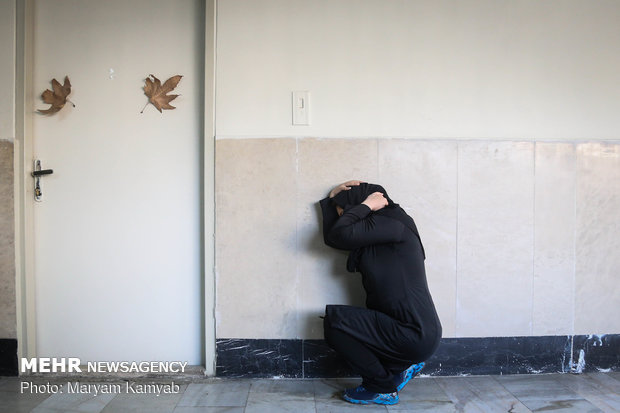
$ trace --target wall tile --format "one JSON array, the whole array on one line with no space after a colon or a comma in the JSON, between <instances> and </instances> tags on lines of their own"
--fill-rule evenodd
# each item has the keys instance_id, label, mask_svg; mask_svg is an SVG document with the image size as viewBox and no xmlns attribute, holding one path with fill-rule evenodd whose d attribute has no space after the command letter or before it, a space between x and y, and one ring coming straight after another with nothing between
<instances>
[{"instance_id":1,"label":"wall tile","mask_svg":"<svg viewBox=\"0 0 620 413\"><path fill-rule=\"evenodd\" d=\"M615 333L620 331L620 319L617 312L620 307L620 284L618 278L618 268L620 268L620 204L620 145L616 143L586 143L577 145L576 200L576 258L575 303L575 334L586 334Z\"/></svg>"},{"instance_id":2,"label":"wall tile","mask_svg":"<svg viewBox=\"0 0 620 413\"><path fill-rule=\"evenodd\" d=\"M302 340L288 339L218 339L216 344L217 358L216 375L230 377L262 377L266 374L274 374L285 377L303 377L303 353Z\"/></svg>"},{"instance_id":3,"label":"wall tile","mask_svg":"<svg viewBox=\"0 0 620 413\"><path fill-rule=\"evenodd\" d=\"M0 338L16 338L16 313L15 290L15 261L14 238L14 228L13 165L13 143L5 140L0 140Z\"/></svg>"},{"instance_id":4,"label":"wall tile","mask_svg":"<svg viewBox=\"0 0 620 413\"><path fill-rule=\"evenodd\" d=\"M393 200L401 205L415 220L423 242L427 258L425 262L429 286L442 323L444 337L454 337L456 332L456 230L457 208L457 142L393 139L379 140L379 180Z\"/></svg>"},{"instance_id":5,"label":"wall tile","mask_svg":"<svg viewBox=\"0 0 620 413\"><path fill-rule=\"evenodd\" d=\"M534 192L533 172L534 144L517 142L459 142L458 187L457 297L456 335L460 337L473 336L504 336L527 335L531 334L532 307Z\"/></svg>"},{"instance_id":6,"label":"wall tile","mask_svg":"<svg viewBox=\"0 0 620 413\"><path fill-rule=\"evenodd\" d=\"M299 256L298 267L300 287L298 291L298 304L299 318L298 337L313 339L323 338L322 320L318 316L324 314L325 304L346 304L364 306L365 295L359 274L348 273L345 268L347 256L345 252L339 251L325 245L322 238L322 220L318 201L326 196L333 187L340 183L354 179L371 182L377 181L377 141L369 139L304 139L298 141L298 179L297 194L298 246Z\"/></svg>"},{"instance_id":7,"label":"wall tile","mask_svg":"<svg viewBox=\"0 0 620 413\"><path fill-rule=\"evenodd\" d=\"M544 143L540 142L536 144L535 175L535 219L533 309L533 335L552 335L573 333L574 309L575 235L575 145L566 143Z\"/></svg>"},{"instance_id":8,"label":"wall tile","mask_svg":"<svg viewBox=\"0 0 620 413\"><path fill-rule=\"evenodd\" d=\"M295 162L296 142L291 139L240 139L216 141L216 199L217 337L236 338L291 338L297 334L297 317L296 300L297 294L296 261Z\"/></svg>"}]
</instances>

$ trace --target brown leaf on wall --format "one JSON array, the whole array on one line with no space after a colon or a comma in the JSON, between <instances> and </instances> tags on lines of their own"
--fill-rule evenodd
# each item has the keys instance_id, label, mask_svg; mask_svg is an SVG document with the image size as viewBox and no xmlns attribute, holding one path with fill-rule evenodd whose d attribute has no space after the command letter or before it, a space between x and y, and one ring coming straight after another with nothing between
<instances>
[{"instance_id":1,"label":"brown leaf on wall","mask_svg":"<svg viewBox=\"0 0 620 413\"><path fill-rule=\"evenodd\" d=\"M44 102L51 105L49 109L42 110L37 111L43 114L52 114L61 110L69 100L67 98L71 91L71 84L68 76L65 76L64 83L62 86L56 79L52 79L52 90L46 89L41 96ZM76 106L72 103L74 107Z\"/></svg>"},{"instance_id":2,"label":"brown leaf on wall","mask_svg":"<svg viewBox=\"0 0 620 413\"><path fill-rule=\"evenodd\" d=\"M149 99L149 103L153 104L161 114L163 108L167 110L176 108L169 103L180 95L174 94L167 94L175 89L182 77L181 75L174 76L165 81L163 85L161 84L160 80L151 74L145 81L144 91ZM143 109L141 113L145 110Z\"/></svg>"}]
</instances>

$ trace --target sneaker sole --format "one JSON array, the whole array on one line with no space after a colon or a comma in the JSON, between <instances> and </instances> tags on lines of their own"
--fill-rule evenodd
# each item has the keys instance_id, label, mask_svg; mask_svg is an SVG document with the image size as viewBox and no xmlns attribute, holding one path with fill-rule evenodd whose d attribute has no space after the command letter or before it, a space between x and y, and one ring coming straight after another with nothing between
<instances>
[{"instance_id":1,"label":"sneaker sole","mask_svg":"<svg viewBox=\"0 0 620 413\"><path fill-rule=\"evenodd\" d=\"M397 390L398 392L402 390L408 382L412 379L418 374L419 374L421 370L425 367L425 364L419 363L423 365L422 366L416 369L412 370L411 374L397 387Z\"/></svg>"},{"instance_id":2,"label":"sneaker sole","mask_svg":"<svg viewBox=\"0 0 620 413\"><path fill-rule=\"evenodd\" d=\"M373 400L371 401L354 399L349 397L345 395L343 395L344 400L351 403L355 404L366 405L372 404L389 405L393 405L397 404L399 400L397 396L394 400Z\"/></svg>"}]
</instances>

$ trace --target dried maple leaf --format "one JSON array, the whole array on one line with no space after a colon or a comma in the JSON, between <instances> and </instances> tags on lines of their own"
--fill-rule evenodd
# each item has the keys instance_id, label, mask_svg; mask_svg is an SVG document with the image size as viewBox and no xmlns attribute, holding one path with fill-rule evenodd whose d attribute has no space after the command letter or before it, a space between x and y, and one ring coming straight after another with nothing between
<instances>
[{"instance_id":1,"label":"dried maple leaf","mask_svg":"<svg viewBox=\"0 0 620 413\"><path fill-rule=\"evenodd\" d=\"M44 102L51 105L49 109L43 110L37 110L43 114L52 114L61 110L68 101L75 107L76 106L66 98L71 92L71 84L67 75L62 86L56 79L52 79L52 90L46 89L41 96Z\"/></svg>"},{"instance_id":2,"label":"dried maple leaf","mask_svg":"<svg viewBox=\"0 0 620 413\"><path fill-rule=\"evenodd\" d=\"M149 102L155 106L161 114L162 109L174 109L176 108L169 103L180 95L173 94L169 95L168 93L172 91L178 84L182 77L181 75L178 75L171 77L162 85L159 79L151 74L145 81L144 92L149 98ZM145 110L143 109L141 113Z\"/></svg>"}]
</instances>

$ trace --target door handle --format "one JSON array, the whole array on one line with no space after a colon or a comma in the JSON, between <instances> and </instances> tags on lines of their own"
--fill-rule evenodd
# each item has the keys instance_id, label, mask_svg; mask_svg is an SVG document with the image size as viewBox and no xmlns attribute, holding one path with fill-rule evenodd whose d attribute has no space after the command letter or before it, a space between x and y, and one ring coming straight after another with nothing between
<instances>
[{"instance_id":1,"label":"door handle","mask_svg":"<svg viewBox=\"0 0 620 413\"><path fill-rule=\"evenodd\" d=\"M32 172L32 176L35 177L43 176L44 175L48 175L53 173L53 171L52 169L48 169L46 170L41 170Z\"/></svg>"},{"instance_id":2,"label":"door handle","mask_svg":"<svg viewBox=\"0 0 620 413\"><path fill-rule=\"evenodd\" d=\"M34 197L35 201L40 202L42 201L42 192L40 188L40 177L52 174L54 170L50 169L42 170L41 164L41 160L34 160L34 167L33 171L31 175L35 178L34 187Z\"/></svg>"}]
</instances>

